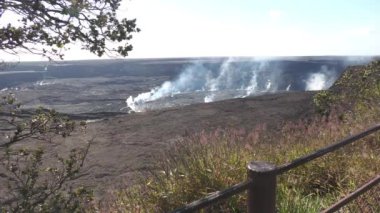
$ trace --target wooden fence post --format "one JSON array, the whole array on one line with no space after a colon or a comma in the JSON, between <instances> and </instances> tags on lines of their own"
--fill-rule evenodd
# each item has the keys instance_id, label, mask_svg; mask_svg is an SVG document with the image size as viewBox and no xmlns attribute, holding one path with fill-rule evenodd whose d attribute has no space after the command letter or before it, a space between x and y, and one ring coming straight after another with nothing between
<instances>
[{"instance_id":1,"label":"wooden fence post","mask_svg":"<svg viewBox=\"0 0 380 213\"><path fill-rule=\"evenodd\" d=\"M248 189L248 196L247 203L248 213L276 213L276 171L275 173L276 166L265 162L252 162L248 164L248 178L252 180L252 184Z\"/></svg>"}]
</instances>

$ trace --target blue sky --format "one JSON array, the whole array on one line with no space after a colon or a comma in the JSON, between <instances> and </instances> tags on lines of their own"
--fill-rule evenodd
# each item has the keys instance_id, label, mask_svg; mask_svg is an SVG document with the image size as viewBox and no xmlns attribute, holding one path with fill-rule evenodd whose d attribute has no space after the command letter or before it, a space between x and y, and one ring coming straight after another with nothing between
<instances>
[{"instance_id":1,"label":"blue sky","mask_svg":"<svg viewBox=\"0 0 380 213\"><path fill-rule=\"evenodd\" d=\"M144 58L157 57L228 56L271 56L316 55L380 55L380 0L269 0L265 1L247 0L124 0L119 13L120 17L136 17L138 25L142 29L141 33L137 34L132 42L134 49L130 57ZM82 52L74 47L67 55L66 59L75 59L96 58L95 56ZM23 59L38 60L39 57L24 56Z\"/></svg>"}]
</instances>

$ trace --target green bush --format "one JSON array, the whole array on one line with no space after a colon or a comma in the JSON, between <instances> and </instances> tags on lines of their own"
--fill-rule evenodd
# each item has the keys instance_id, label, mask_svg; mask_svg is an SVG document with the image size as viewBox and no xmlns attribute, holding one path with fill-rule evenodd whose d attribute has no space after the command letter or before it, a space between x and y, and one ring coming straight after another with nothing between
<instances>
[{"instance_id":1,"label":"green bush","mask_svg":"<svg viewBox=\"0 0 380 213\"><path fill-rule=\"evenodd\" d=\"M334 101L334 97L332 93L329 91L320 91L322 92L318 92L315 96L314 94L313 100L316 110L316 111L322 115L327 115L330 113L331 107Z\"/></svg>"},{"instance_id":2,"label":"green bush","mask_svg":"<svg viewBox=\"0 0 380 213\"><path fill-rule=\"evenodd\" d=\"M83 147L75 148L68 153L55 153L57 163L45 160L46 153L43 148L46 144L57 145L54 140L58 137L69 137L71 133L77 129L75 123L66 118L61 116L53 110L37 109L35 113L29 117L23 117L21 111L21 107L12 93L0 99L0 121L1 126L0 133L4 136L0 140L0 170L2 178L2 190L6 189L6 193L0 198L0 212L82 212L87 210L92 199L92 192L84 188L74 188L70 181L76 178L79 173L84 161L90 147L90 142ZM83 123L79 126L83 131L86 127ZM53 155L51 150L48 154Z\"/></svg>"}]
</instances>

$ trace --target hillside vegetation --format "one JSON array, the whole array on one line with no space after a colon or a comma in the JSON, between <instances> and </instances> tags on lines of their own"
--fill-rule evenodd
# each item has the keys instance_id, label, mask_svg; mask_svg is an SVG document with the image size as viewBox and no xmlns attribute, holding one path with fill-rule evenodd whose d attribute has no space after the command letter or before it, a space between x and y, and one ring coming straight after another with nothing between
<instances>
[{"instance_id":1,"label":"hillside vegetation","mask_svg":"<svg viewBox=\"0 0 380 213\"><path fill-rule=\"evenodd\" d=\"M142 175L140 184L123 188L112 193L109 199L102 201L95 206L98 210L125 212L168 212L216 191L222 190L246 179L246 165L251 161L265 161L280 165L342 139L349 135L360 132L372 126L380 121L380 61L376 61L366 66L349 67L331 89L317 93L314 97L314 102L316 111L315 115L296 122L283 123L276 132L269 129L263 124L254 127L249 131L241 129L222 129L209 132L203 132L178 140L171 150L159 158L156 169L149 172L148 178ZM380 135L378 132L340 150L279 176L277 206L279 212L318 212L334 203L339 199L380 173ZM380 212L380 207L376 198L380 196L379 185L346 207L355 212ZM205 212L245 212L246 195L244 193L221 202L205 210Z\"/></svg>"}]
</instances>

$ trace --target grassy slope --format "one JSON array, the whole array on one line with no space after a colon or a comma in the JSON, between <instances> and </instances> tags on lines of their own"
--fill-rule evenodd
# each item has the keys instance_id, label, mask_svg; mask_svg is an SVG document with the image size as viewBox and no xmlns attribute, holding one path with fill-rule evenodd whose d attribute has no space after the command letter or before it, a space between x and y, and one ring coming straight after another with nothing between
<instances>
[{"instance_id":1,"label":"grassy slope","mask_svg":"<svg viewBox=\"0 0 380 213\"><path fill-rule=\"evenodd\" d=\"M150 179L142 178L140 185L123 189L113 194L112 198L102 203L98 208L104 208L108 211L135 212L167 212L194 200L201 198L212 192L226 188L245 179L247 163L253 160L267 161L279 165L306 154L339 140L350 134L361 131L380 121L380 112L379 108L380 100L380 62L374 62L367 66L349 68L329 91L322 91L313 98L318 112L315 117L297 122L288 123L281 127L282 131L277 133L271 132L264 124L253 127L251 131L245 131L237 129L219 130L208 132L203 132L178 141L177 145L160 160L157 166L157 170L151 172ZM356 188L380 172L380 133L365 138L361 142L348 146L341 150L280 176L278 180L278 212L317 212L333 203L340 197ZM246 196L241 194L207 209L214 212L244 212ZM372 190L356 202L349 208L380 208L370 197L379 196L379 190Z\"/></svg>"}]
</instances>

